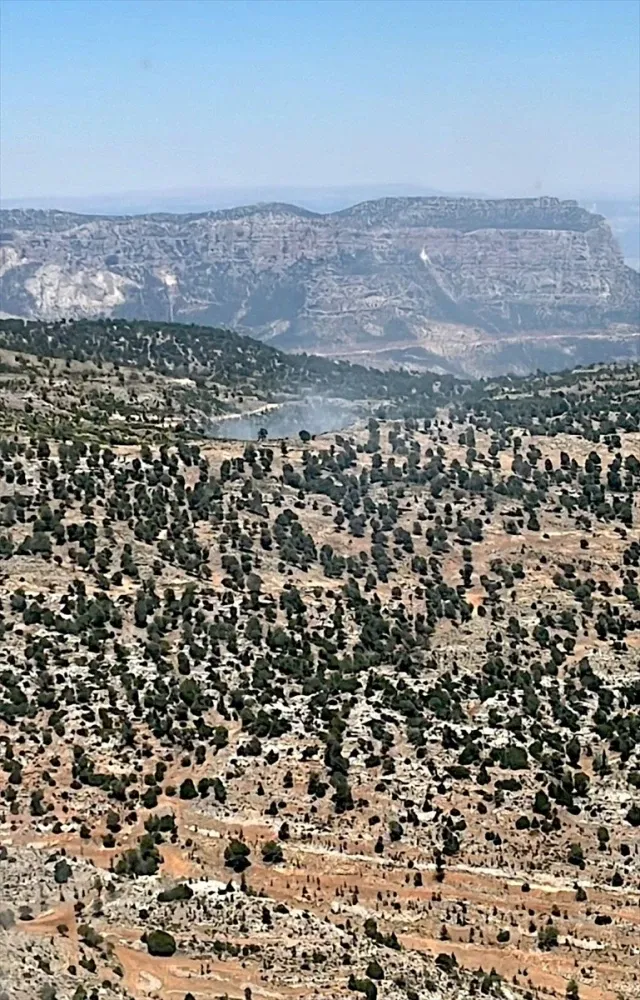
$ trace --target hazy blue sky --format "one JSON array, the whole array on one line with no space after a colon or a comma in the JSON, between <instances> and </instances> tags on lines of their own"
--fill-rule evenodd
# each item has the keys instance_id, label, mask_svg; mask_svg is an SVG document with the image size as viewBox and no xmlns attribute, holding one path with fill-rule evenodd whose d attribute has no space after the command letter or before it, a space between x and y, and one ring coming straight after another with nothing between
<instances>
[{"instance_id":1,"label":"hazy blue sky","mask_svg":"<svg viewBox=\"0 0 640 1000\"><path fill-rule=\"evenodd\" d=\"M638 189L640 136L639 5L633 0L516 0L456 2L280 0L202 0L2 0L1 85L2 197L72 195L186 188L414 183L447 190L483 191L499 194L634 194Z\"/></svg>"}]
</instances>

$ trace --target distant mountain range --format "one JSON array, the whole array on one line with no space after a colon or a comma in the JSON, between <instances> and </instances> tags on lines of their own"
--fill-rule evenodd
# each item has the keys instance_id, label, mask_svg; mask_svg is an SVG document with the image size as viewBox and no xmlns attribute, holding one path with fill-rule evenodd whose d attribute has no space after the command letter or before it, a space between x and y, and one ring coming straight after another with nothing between
<instances>
[{"instance_id":1,"label":"distant mountain range","mask_svg":"<svg viewBox=\"0 0 640 1000\"><path fill-rule=\"evenodd\" d=\"M85 215L49 210L9 209L0 213L0 310L9 315L48 319L110 315L234 327L289 350L306 350L383 364L400 364L476 374L569 366L576 363L638 356L640 275L628 267L605 219L573 202L550 198L493 200L439 197L389 197L324 214L286 204L275 203L179 215L160 213L135 216Z\"/></svg>"},{"instance_id":2,"label":"distant mountain range","mask_svg":"<svg viewBox=\"0 0 640 1000\"><path fill-rule=\"evenodd\" d=\"M378 184L284 187L272 186L231 188L225 187L191 188L85 196L54 196L34 198L0 199L0 209L27 208L49 209L93 215L119 215L167 213L199 213L231 208L241 205L272 203L294 204L311 211L324 214L341 210L360 202L392 197L455 197L488 198L483 192L457 192L443 191L423 185L402 183ZM592 212L602 214L607 220L628 264L640 271L640 197L621 198L608 195L596 195L579 199L579 204Z\"/></svg>"},{"instance_id":3,"label":"distant mountain range","mask_svg":"<svg viewBox=\"0 0 640 1000\"><path fill-rule=\"evenodd\" d=\"M0 209L25 208L51 209L93 215L117 215L169 213L200 213L232 208L242 205L275 203L296 205L308 210L324 214L340 210L361 202L391 197L417 197L452 196L452 193L421 185L396 183L328 186L285 186L184 188L161 191L125 192L109 195L47 197L11 199L0 199ZM456 193L456 196L484 197L479 193Z\"/></svg>"}]
</instances>

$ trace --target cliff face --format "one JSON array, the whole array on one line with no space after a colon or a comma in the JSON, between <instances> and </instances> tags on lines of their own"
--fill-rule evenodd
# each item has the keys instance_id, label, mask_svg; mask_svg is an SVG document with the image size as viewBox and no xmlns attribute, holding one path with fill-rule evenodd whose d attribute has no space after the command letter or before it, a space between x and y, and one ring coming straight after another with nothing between
<instances>
[{"instance_id":1,"label":"cliff face","mask_svg":"<svg viewBox=\"0 0 640 1000\"><path fill-rule=\"evenodd\" d=\"M626 267L605 220L581 208L574 202L547 198L491 201L441 198L398 198L367 202L330 215L319 215L287 205L273 204L195 215L156 215L113 218L44 211L11 210L0 213L0 310L13 315L48 318L108 315L234 326L287 348L347 350L416 343L430 345L429 332L444 324L469 329L492 340L537 331L546 336L607 330L612 324L637 324L640 275Z\"/></svg>"}]
</instances>

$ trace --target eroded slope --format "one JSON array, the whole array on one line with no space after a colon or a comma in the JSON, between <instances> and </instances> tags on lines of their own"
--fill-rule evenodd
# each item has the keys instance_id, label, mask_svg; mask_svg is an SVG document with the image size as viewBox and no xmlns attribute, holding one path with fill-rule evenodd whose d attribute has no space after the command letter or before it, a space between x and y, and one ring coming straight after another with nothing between
<instances>
[{"instance_id":1,"label":"eroded slope","mask_svg":"<svg viewBox=\"0 0 640 1000\"><path fill-rule=\"evenodd\" d=\"M14 1000L54 986L59 997L197 997L378 997L382 1000L473 996L617 998L638 996L638 828L640 824L638 519L640 416L637 369L601 370L467 390L426 418L376 419L314 441L209 442L183 430L190 411L172 398L170 375L143 374L153 424L124 419L141 372L8 354L4 357L0 556L3 632L0 707L3 775L1 824L5 974ZM63 399L85 419L75 435L52 424L48 409ZM100 405L86 405L98 384Z\"/></svg>"}]
</instances>

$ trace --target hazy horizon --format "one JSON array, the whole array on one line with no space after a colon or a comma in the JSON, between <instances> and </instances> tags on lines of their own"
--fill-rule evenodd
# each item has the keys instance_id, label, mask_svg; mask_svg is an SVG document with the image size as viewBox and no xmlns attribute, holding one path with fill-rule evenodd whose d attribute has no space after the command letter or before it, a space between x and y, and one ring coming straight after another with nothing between
<instances>
[{"instance_id":1,"label":"hazy horizon","mask_svg":"<svg viewBox=\"0 0 640 1000\"><path fill-rule=\"evenodd\" d=\"M81 4L64 0L2 0L2 202L171 198L207 191L229 198L241 191L261 189L312 190L401 188L506 197L548 195L581 199L636 197L640 173L640 71L638 57L639 6L620 0L605 3L525 0L516 4L480 0L445 3L371 2L229 2L102 0Z\"/></svg>"},{"instance_id":2,"label":"hazy horizon","mask_svg":"<svg viewBox=\"0 0 640 1000\"><path fill-rule=\"evenodd\" d=\"M126 190L111 193L95 192L84 195L62 195L48 194L10 198L0 197L0 208L16 208L57 209L84 213L98 209L107 214L117 214L135 209L135 214L151 211L190 211L189 205L199 205L198 211L213 210L274 202L291 204L321 212L329 212L361 201L389 197L451 197L488 199L554 197L563 200L574 200L588 207L599 202L640 202L640 192L622 195L604 191L580 192L541 191L536 193L504 194L500 192L444 190L416 183L389 182L385 183L294 186L281 185L246 187L196 187L138 190Z\"/></svg>"}]
</instances>

